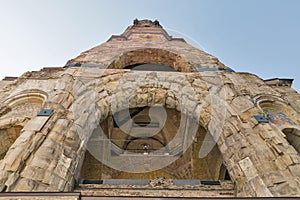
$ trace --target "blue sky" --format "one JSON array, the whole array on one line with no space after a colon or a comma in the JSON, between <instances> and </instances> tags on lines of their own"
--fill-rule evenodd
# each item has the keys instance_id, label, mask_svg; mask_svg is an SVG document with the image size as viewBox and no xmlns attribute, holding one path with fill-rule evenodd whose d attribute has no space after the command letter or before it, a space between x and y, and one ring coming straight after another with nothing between
<instances>
[{"instance_id":1,"label":"blue sky","mask_svg":"<svg viewBox=\"0 0 300 200\"><path fill-rule=\"evenodd\" d=\"M63 66L70 59L78 55L83 51L104 42L113 34L121 34L135 18L144 19L158 19L164 28L174 30L183 34L196 41L209 53L217 57L226 65L237 71L254 73L264 79L273 78L294 78L294 88L300 91L300 63L298 59L300 55L300 0L154 0L150 1L134 0L119 1L113 0L108 1L96 0L0 0L0 77L9 76L18 76L27 71L36 70L46 66Z\"/></svg>"}]
</instances>

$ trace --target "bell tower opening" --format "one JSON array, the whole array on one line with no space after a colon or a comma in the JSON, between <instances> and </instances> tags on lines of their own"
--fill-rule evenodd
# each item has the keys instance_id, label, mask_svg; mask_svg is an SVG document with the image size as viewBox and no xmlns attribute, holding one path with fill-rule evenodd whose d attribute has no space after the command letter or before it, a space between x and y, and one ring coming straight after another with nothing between
<instances>
[{"instance_id":1,"label":"bell tower opening","mask_svg":"<svg viewBox=\"0 0 300 200\"><path fill-rule=\"evenodd\" d=\"M143 48L125 52L124 52L118 56L118 58L113 60L108 67L108 69L131 69L136 70L157 71L162 71L193 72L194 68L185 58L176 53L169 51L161 49L155 48Z\"/></svg>"},{"instance_id":2,"label":"bell tower opening","mask_svg":"<svg viewBox=\"0 0 300 200\"><path fill-rule=\"evenodd\" d=\"M199 152L201 147L204 142L207 132L202 126L198 126L194 134L191 138L190 144L185 150L184 147L189 139L187 131L190 131L190 127L189 117L173 109L162 107L166 112L165 121L159 112L155 112L150 115L151 107L138 107L129 109L129 114L131 118L126 117L126 111L122 110L107 117L99 126L93 134L100 134L96 132L102 129L105 136L101 138L102 145L102 149L98 151L101 158L106 158L106 162L101 159L92 152L87 151L83 163L80 174L80 180L88 180L92 181L101 180L117 180L132 179L145 180L154 179L158 177L163 177L176 180L195 180L210 181L227 180L226 167L222 164L223 160L217 145L214 146L208 155L203 158L199 158ZM174 160L167 165L153 170L151 170L151 166L171 158ZM135 171L126 170L122 170L122 164L127 169L127 165L133 165ZM107 164L107 161L117 163L118 167L117 169L112 165ZM126 163L119 162L120 160L127 161ZM92 141L87 145L93 145ZM180 138L177 134L181 134Z\"/></svg>"},{"instance_id":3,"label":"bell tower opening","mask_svg":"<svg viewBox=\"0 0 300 200\"><path fill-rule=\"evenodd\" d=\"M168 71L175 72L177 71L173 68L172 67L161 64L158 64L152 63L150 64L138 64L127 66L123 69L139 70L140 71Z\"/></svg>"}]
</instances>

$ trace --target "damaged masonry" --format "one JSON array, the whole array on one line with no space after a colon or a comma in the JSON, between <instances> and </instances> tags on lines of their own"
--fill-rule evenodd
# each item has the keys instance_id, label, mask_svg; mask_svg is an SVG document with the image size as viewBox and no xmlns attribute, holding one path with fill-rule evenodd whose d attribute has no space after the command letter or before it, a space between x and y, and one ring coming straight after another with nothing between
<instances>
[{"instance_id":1,"label":"damaged masonry","mask_svg":"<svg viewBox=\"0 0 300 200\"><path fill-rule=\"evenodd\" d=\"M27 72L18 78L8 77L0 82L0 192L0 199L11 198L19 199L19 192L38 192L47 199L54 195L58 199L100 196L107 197L275 197L300 196L300 95L291 88L292 80L282 79L263 80L253 74L236 72L223 64L215 57L186 43L184 39L171 37L163 28L158 21L144 20L134 20L134 24L130 26L120 35L114 35L106 42L87 51L68 61L64 67L44 68L39 71Z\"/></svg>"}]
</instances>

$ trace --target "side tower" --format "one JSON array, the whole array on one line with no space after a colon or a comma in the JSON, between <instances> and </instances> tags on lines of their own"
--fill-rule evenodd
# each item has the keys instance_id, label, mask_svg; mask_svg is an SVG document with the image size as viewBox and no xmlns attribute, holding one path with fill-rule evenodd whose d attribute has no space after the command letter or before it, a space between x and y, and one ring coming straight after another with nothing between
<instances>
[{"instance_id":1,"label":"side tower","mask_svg":"<svg viewBox=\"0 0 300 200\"><path fill-rule=\"evenodd\" d=\"M171 37L157 21L143 20L134 20L133 25L128 27L122 35L112 37L106 42L93 48L70 60L61 68L45 68L36 72L28 72L17 78L8 78L0 81L0 137L2 142L0 148L0 191L5 192L70 192L75 191L88 196L162 196L166 194L170 196L203 197L212 196L227 197L238 196L243 197L266 196L300 196L300 95L291 88L292 80L286 79L263 80L253 74L236 72L223 64L215 57L186 43L184 39Z\"/></svg>"}]
</instances>

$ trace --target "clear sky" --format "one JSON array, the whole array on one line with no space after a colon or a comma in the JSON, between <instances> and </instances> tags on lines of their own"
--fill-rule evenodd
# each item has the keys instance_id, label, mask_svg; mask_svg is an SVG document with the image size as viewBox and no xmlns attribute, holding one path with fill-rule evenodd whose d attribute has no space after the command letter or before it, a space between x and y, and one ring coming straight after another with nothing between
<instances>
[{"instance_id":1,"label":"clear sky","mask_svg":"<svg viewBox=\"0 0 300 200\"><path fill-rule=\"evenodd\" d=\"M294 78L294 88L300 91L300 40L300 0L154 0L148 1L136 0L22 0L0 0L0 78L7 76L18 76L27 71L37 70L46 66L63 66L70 59L78 55L83 51L104 42L113 34L121 34L127 26L132 24L133 19L158 19L164 28L174 30L183 34L199 43L207 52L217 57L226 65L237 71L254 73L264 79L273 78Z\"/></svg>"}]
</instances>

